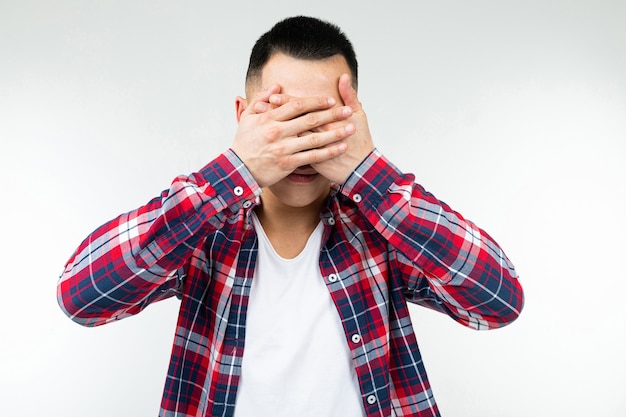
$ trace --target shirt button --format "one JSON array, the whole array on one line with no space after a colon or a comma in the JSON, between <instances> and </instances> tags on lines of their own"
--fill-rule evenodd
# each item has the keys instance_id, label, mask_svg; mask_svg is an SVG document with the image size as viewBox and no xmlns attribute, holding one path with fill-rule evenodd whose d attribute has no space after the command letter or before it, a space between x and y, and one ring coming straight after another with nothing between
<instances>
[{"instance_id":1,"label":"shirt button","mask_svg":"<svg viewBox=\"0 0 626 417\"><path fill-rule=\"evenodd\" d=\"M329 225L334 225L335 223L335 219L333 218L329 218L327 222L328 222Z\"/></svg>"},{"instance_id":2,"label":"shirt button","mask_svg":"<svg viewBox=\"0 0 626 417\"><path fill-rule=\"evenodd\" d=\"M356 344L360 342L361 340L361 336L358 334L353 334L351 338L352 342Z\"/></svg>"},{"instance_id":3,"label":"shirt button","mask_svg":"<svg viewBox=\"0 0 626 417\"><path fill-rule=\"evenodd\" d=\"M243 195L243 188L240 186L236 186L233 191L236 196L240 196Z\"/></svg>"},{"instance_id":4,"label":"shirt button","mask_svg":"<svg viewBox=\"0 0 626 417\"><path fill-rule=\"evenodd\" d=\"M377 401L377 399L375 395L369 395L366 400L368 404L372 405L373 404Z\"/></svg>"},{"instance_id":5,"label":"shirt button","mask_svg":"<svg viewBox=\"0 0 626 417\"><path fill-rule=\"evenodd\" d=\"M248 200L247 200L243 203L243 207L247 209L248 208L252 205L252 202Z\"/></svg>"},{"instance_id":6,"label":"shirt button","mask_svg":"<svg viewBox=\"0 0 626 417\"><path fill-rule=\"evenodd\" d=\"M330 274L328 278L329 281L332 282L336 282L338 278L336 274Z\"/></svg>"},{"instance_id":7,"label":"shirt button","mask_svg":"<svg viewBox=\"0 0 626 417\"><path fill-rule=\"evenodd\" d=\"M357 193L358 194L354 194L352 198L354 202L358 203L362 201L362 197L361 195Z\"/></svg>"}]
</instances>

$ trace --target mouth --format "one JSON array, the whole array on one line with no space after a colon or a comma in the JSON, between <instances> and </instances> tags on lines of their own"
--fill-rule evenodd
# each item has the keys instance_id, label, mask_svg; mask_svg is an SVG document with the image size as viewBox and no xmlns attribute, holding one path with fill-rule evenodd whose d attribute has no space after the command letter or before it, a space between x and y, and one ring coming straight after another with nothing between
<instances>
[{"instance_id":1,"label":"mouth","mask_svg":"<svg viewBox=\"0 0 626 417\"><path fill-rule=\"evenodd\" d=\"M316 175L319 173L310 165L305 165L297 168L292 172L292 174L303 175Z\"/></svg>"},{"instance_id":2,"label":"mouth","mask_svg":"<svg viewBox=\"0 0 626 417\"><path fill-rule=\"evenodd\" d=\"M298 168L286 177L291 181L297 183L309 183L314 181L320 174L313 168L309 164Z\"/></svg>"}]
</instances>

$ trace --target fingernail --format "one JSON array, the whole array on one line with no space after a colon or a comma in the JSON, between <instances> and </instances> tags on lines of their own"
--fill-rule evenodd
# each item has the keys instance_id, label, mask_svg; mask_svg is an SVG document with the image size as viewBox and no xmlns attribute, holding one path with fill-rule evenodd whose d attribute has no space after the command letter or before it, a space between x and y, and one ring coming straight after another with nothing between
<instances>
[{"instance_id":1,"label":"fingernail","mask_svg":"<svg viewBox=\"0 0 626 417\"><path fill-rule=\"evenodd\" d=\"M345 116L350 116L352 112L352 109L349 107L344 107L342 111L342 115Z\"/></svg>"},{"instance_id":2,"label":"fingernail","mask_svg":"<svg viewBox=\"0 0 626 417\"><path fill-rule=\"evenodd\" d=\"M328 97L327 101L330 106L332 106L336 104L336 100L332 97Z\"/></svg>"},{"instance_id":3,"label":"fingernail","mask_svg":"<svg viewBox=\"0 0 626 417\"><path fill-rule=\"evenodd\" d=\"M350 124L346 125L345 129L347 133L353 133L355 130L355 126L353 124Z\"/></svg>"},{"instance_id":4,"label":"fingernail","mask_svg":"<svg viewBox=\"0 0 626 417\"><path fill-rule=\"evenodd\" d=\"M281 97L278 95L271 95L269 99L270 103L277 105L281 104Z\"/></svg>"}]
</instances>

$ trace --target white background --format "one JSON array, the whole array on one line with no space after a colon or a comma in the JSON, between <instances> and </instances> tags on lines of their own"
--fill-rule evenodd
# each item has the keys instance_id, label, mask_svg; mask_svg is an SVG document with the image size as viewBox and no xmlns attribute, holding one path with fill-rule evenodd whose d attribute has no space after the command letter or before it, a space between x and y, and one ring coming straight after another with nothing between
<instances>
[{"instance_id":1,"label":"white background","mask_svg":"<svg viewBox=\"0 0 626 417\"><path fill-rule=\"evenodd\" d=\"M168 186L175 175L193 172L229 146L236 128L234 97L242 93L249 51L257 37L281 18L297 14L315 15L338 23L353 41L360 61L360 94L378 147L403 170L414 172L422 185L489 232L502 245L518 269L527 295L524 314L509 327L491 332L473 332L434 312L412 308L414 323L436 398L445 417L626 416L625 350L626 308L624 304L626 245L626 1L382 1L231 2L0 0L0 135L2 300L0 304L0 416L156 416L170 353L178 303L172 299L152 306L139 316L91 330L68 321L56 304L55 286L65 261L87 234L109 218L143 204Z\"/></svg>"}]
</instances>

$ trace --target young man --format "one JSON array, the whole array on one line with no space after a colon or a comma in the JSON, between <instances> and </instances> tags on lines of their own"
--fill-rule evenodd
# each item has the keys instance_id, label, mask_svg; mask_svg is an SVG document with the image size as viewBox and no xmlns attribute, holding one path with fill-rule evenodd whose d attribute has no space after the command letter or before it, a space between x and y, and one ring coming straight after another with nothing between
<instances>
[{"instance_id":1,"label":"young man","mask_svg":"<svg viewBox=\"0 0 626 417\"><path fill-rule=\"evenodd\" d=\"M160 416L439 416L420 355L407 308L408 301L435 309L474 329L493 329L514 321L522 309L523 295L512 265L498 246L486 233L415 184L413 175L402 173L374 148L366 117L356 96L357 64L351 44L337 27L310 17L286 18L259 39L253 48L246 83L246 98L236 98L238 128L232 147L192 175L176 177L170 188L144 206L111 220L89 235L68 262L58 285L59 304L70 318L86 326L100 325L138 313L152 302L176 295L182 300L161 408Z\"/></svg>"}]
</instances>

